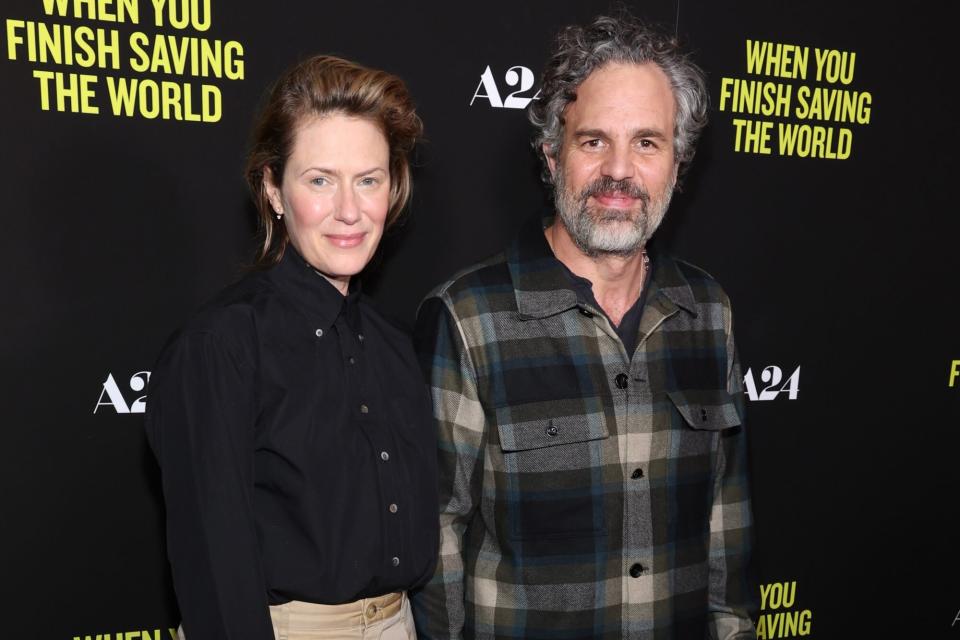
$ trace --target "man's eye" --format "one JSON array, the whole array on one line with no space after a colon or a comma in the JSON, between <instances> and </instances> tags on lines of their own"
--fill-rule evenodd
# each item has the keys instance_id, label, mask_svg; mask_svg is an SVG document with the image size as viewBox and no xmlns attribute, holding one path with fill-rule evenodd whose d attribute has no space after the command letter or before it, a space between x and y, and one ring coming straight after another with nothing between
<instances>
[{"instance_id":1,"label":"man's eye","mask_svg":"<svg viewBox=\"0 0 960 640\"><path fill-rule=\"evenodd\" d=\"M589 148L598 148L603 145L601 139L589 139L583 145Z\"/></svg>"},{"instance_id":2,"label":"man's eye","mask_svg":"<svg viewBox=\"0 0 960 640\"><path fill-rule=\"evenodd\" d=\"M654 149L658 146L651 140L647 139L643 139L639 141L639 146L644 149Z\"/></svg>"}]
</instances>

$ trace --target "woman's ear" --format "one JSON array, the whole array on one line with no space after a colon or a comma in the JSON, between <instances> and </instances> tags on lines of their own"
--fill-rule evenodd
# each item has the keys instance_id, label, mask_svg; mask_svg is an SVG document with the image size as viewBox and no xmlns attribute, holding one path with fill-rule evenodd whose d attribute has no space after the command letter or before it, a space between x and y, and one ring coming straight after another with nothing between
<instances>
[{"instance_id":1,"label":"woman's ear","mask_svg":"<svg viewBox=\"0 0 960 640\"><path fill-rule=\"evenodd\" d=\"M269 166L265 166L263 170L263 178L262 187L270 204L277 216L283 215L283 204L279 186L275 182L272 170Z\"/></svg>"}]
</instances>

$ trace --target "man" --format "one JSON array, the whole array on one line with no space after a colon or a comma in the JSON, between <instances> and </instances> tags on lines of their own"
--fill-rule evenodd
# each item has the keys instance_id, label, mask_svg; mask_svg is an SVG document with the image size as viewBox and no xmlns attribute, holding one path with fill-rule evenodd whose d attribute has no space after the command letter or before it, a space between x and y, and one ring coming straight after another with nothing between
<instances>
[{"instance_id":1,"label":"man","mask_svg":"<svg viewBox=\"0 0 960 640\"><path fill-rule=\"evenodd\" d=\"M753 592L745 575L751 523L742 422L741 376L734 346L730 305L721 288L702 270L646 249L666 210L679 172L692 157L695 141L707 118L703 74L679 51L675 42L628 17L599 18L586 28L570 27L560 33L531 116L555 193L556 219L531 222L505 253L461 273L428 296L418 315L417 341L431 382L440 440L441 544L438 571L414 603L420 638L755 638L749 615Z\"/></svg>"}]
</instances>

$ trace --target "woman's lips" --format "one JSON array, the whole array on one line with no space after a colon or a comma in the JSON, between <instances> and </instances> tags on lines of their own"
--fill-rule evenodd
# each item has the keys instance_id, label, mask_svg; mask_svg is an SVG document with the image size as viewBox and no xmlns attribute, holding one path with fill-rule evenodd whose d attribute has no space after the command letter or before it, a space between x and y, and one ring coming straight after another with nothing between
<instances>
[{"instance_id":1,"label":"woman's lips","mask_svg":"<svg viewBox=\"0 0 960 640\"><path fill-rule=\"evenodd\" d=\"M358 233L356 234L327 234L326 237L328 241L336 247L348 249L356 247L362 243L367 233Z\"/></svg>"}]
</instances>

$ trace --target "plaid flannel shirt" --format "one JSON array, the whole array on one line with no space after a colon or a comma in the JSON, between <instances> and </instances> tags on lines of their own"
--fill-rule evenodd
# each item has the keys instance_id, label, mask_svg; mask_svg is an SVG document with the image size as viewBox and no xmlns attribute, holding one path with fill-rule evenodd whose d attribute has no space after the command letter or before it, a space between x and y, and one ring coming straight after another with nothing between
<instances>
[{"instance_id":1,"label":"plaid flannel shirt","mask_svg":"<svg viewBox=\"0 0 960 640\"><path fill-rule=\"evenodd\" d=\"M729 300L713 278L695 267L655 254L636 352L630 358L606 316L578 297L546 242L539 219L526 226L507 252L461 273L429 295L420 308L417 325L418 348L430 382L439 434L441 547L438 568L432 581L413 598L420 638L641 638L646 639L755 638L750 615L756 596L745 570L751 534L751 515L746 471L742 379L736 357Z\"/></svg>"}]
</instances>

